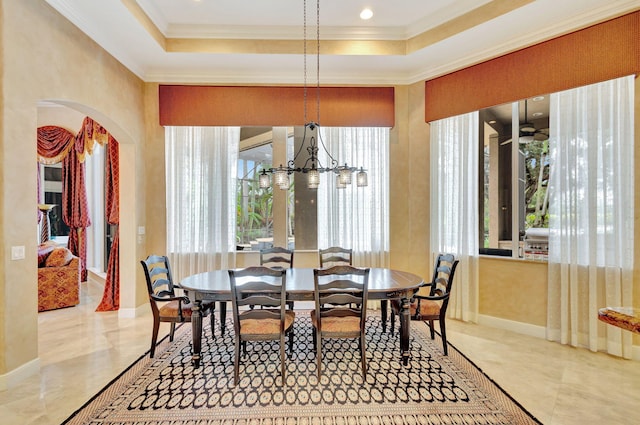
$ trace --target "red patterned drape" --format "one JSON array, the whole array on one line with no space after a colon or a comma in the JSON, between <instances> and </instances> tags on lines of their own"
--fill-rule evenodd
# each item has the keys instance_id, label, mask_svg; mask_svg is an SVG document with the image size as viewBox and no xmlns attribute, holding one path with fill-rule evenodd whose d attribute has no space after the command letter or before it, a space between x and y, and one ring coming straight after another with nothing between
<instances>
[{"instance_id":1,"label":"red patterned drape","mask_svg":"<svg viewBox=\"0 0 640 425\"><path fill-rule=\"evenodd\" d=\"M110 251L104 291L102 299L96 311L111 311L119 309L119 204L119 162L118 158L119 146L116 140L109 136L109 141L107 147L107 153L105 174L106 192L106 209L107 223L114 225L114 230L113 239Z\"/></svg>"},{"instance_id":2,"label":"red patterned drape","mask_svg":"<svg viewBox=\"0 0 640 425\"><path fill-rule=\"evenodd\" d=\"M70 227L68 243L68 248L76 255L80 258L81 272L81 281L85 282L87 278L86 261L86 234L85 229L91 225L89 214L86 192L85 175L85 163L78 160L78 150L83 148L83 144L76 140L75 147L63 160L62 173L63 194L62 205L62 217L64 222Z\"/></svg>"},{"instance_id":3,"label":"red patterned drape","mask_svg":"<svg viewBox=\"0 0 640 425\"><path fill-rule=\"evenodd\" d=\"M86 263L86 234L85 230L91 223L87 203L84 164L85 155L91 154L95 142L102 144L107 143L109 134L103 127L89 117L84 118L80 131L75 136L66 129L55 126L38 127L37 144L38 162L46 164L62 163L63 188L62 193L62 217L64 221L70 228L68 247L72 253L80 258L82 281L86 281L87 276Z\"/></svg>"},{"instance_id":4,"label":"red patterned drape","mask_svg":"<svg viewBox=\"0 0 640 425\"><path fill-rule=\"evenodd\" d=\"M54 164L62 161L74 147L75 141L75 136L70 132L63 128L55 126L44 126L38 128L37 137L37 144L38 162L46 164Z\"/></svg>"}]
</instances>

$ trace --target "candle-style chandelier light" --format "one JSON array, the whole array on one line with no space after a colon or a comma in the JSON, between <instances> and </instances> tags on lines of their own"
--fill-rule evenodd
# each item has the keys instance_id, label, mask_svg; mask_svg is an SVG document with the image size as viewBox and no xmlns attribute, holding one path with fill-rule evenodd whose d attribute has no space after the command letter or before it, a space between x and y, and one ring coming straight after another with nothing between
<instances>
[{"instance_id":1,"label":"candle-style chandelier light","mask_svg":"<svg viewBox=\"0 0 640 425\"><path fill-rule=\"evenodd\" d=\"M316 0L316 112L316 122L308 121L307 114L307 9L305 0L304 5L304 107L304 130L302 142L293 159L288 161L286 166L281 165L276 168L264 168L259 176L259 184L261 188L268 188L271 184L270 174L273 174L274 184L284 190L289 188L289 176L295 172L306 174L307 178L307 188L312 189L317 189L320 182L320 173L331 172L336 173L336 188L344 188L352 183L352 174L356 171L356 183L358 187L364 187L368 185L367 174L363 167L354 167L347 164L341 165L330 153L322 140L319 121L320 107L319 61L320 55L320 28L319 23L320 19L319 0ZM329 163L324 166L318 157L319 145L326 152ZM297 159L305 148L309 156L302 166L296 166Z\"/></svg>"}]
</instances>

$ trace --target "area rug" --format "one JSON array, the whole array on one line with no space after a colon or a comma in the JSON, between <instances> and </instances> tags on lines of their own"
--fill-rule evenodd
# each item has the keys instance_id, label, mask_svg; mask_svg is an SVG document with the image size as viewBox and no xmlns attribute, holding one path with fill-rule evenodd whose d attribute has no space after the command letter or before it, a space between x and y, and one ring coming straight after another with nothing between
<instances>
[{"instance_id":1,"label":"area rug","mask_svg":"<svg viewBox=\"0 0 640 425\"><path fill-rule=\"evenodd\" d=\"M321 381L317 379L316 359L312 341L312 327L307 313L298 313L295 322L295 349L286 362L287 371L284 386L281 379L278 344L269 342L249 343L247 355L242 358L239 385L233 386L233 325L228 320L225 337L221 336L219 328L213 338L206 319L202 348L203 357L199 369L191 366L191 328L188 323L177 331L173 344L164 339L158 346L154 360L144 355L63 423L65 424L198 425L341 425L511 424L540 424L537 420L490 379L464 355L450 345L448 357L443 355L440 336L431 341L427 325L420 322L411 322L411 361L404 367L400 360L398 333L383 332L380 317L372 313L367 322L367 375L362 377L357 340L324 340L323 345L323 364Z\"/></svg>"}]
</instances>

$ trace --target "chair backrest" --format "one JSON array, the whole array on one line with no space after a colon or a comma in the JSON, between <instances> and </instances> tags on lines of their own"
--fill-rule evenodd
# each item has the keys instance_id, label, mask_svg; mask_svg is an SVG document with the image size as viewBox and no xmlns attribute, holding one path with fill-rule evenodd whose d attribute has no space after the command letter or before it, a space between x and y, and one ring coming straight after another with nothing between
<instances>
[{"instance_id":1,"label":"chair backrest","mask_svg":"<svg viewBox=\"0 0 640 425\"><path fill-rule=\"evenodd\" d=\"M459 262L452 254L440 254L437 258L430 293L430 297L441 297L443 301L440 309L441 315L445 315L447 307L456 269Z\"/></svg>"},{"instance_id":2,"label":"chair backrest","mask_svg":"<svg viewBox=\"0 0 640 425\"><path fill-rule=\"evenodd\" d=\"M334 336L355 337L363 332L366 319L366 306L368 297L367 293L370 268L358 268L350 266L335 266L330 268L320 269L314 269L314 286L316 322L320 331L322 331L322 319L330 317L358 317L360 321L360 332L353 334L343 334L335 331Z\"/></svg>"},{"instance_id":3,"label":"chair backrest","mask_svg":"<svg viewBox=\"0 0 640 425\"><path fill-rule=\"evenodd\" d=\"M175 290L171 270L167 256L150 255L145 260L141 260L142 265L146 279L149 296L156 299L166 297L170 297L175 296Z\"/></svg>"},{"instance_id":4,"label":"chair backrest","mask_svg":"<svg viewBox=\"0 0 640 425\"><path fill-rule=\"evenodd\" d=\"M234 319L234 328L236 335L240 335L240 325L243 320L256 319L276 319L281 321L280 332L284 332L286 297L286 271L260 266L255 266L237 270L228 270L232 296L232 307ZM245 306L257 306L266 308L245 309L240 310Z\"/></svg>"},{"instance_id":5,"label":"chair backrest","mask_svg":"<svg viewBox=\"0 0 640 425\"><path fill-rule=\"evenodd\" d=\"M274 248L264 249L260 251L260 265L263 266L273 268L284 268L284 269L293 267L294 251L286 249L282 247L272 247Z\"/></svg>"},{"instance_id":6,"label":"chair backrest","mask_svg":"<svg viewBox=\"0 0 640 425\"><path fill-rule=\"evenodd\" d=\"M352 249L348 249L339 247L331 247L319 250L319 263L321 268L334 266L339 265L352 265Z\"/></svg>"},{"instance_id":7,"label":"chair backrest","mask_svg":"<svg viewBox=\"0 0 640 425\"><path fill-rule=\"evenodd\" d=\"M151 308L155 316L158 312L158 308L155 301L163 301L163 298L175 297L175 290L169 261L166 256L150 255L144 260L140 261L143 269L146 281Z\"/></svg>"}]
</instances>

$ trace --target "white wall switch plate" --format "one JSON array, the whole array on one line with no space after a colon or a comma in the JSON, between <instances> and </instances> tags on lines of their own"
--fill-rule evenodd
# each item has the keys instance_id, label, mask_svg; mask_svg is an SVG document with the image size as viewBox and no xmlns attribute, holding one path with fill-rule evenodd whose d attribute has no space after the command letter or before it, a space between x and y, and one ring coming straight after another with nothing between
<instances>
[{"instance_id":1,"label":"white wall switch plate","mask_svg":"<svg viewBox=\"0 0 640 425\"><path fill-rule=\"evenodd\" d=\"M11 260L21 260L25 258L25 246L12 246L11 249Z\"/></svg>"}]
</instances>

